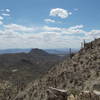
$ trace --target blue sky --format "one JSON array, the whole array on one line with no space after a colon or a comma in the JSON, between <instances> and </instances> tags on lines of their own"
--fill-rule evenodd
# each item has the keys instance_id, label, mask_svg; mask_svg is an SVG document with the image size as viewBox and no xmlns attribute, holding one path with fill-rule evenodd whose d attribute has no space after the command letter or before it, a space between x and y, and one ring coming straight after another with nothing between
<instances>
[{"instance_id":1,"label":"blue sky","mask_svg":"<svg viewBox=\"0 0 100 100\"><path fill-rule=\"evenodd\" d=\"M0 0L0 18L1 16L0 23L0 40L1 44L0 49L11 48L30 48L34 47L43 48L65 48L70 47L79 48L80 46L80 41L81 43L84 38L85 40L90 41L100 36L100 20L99 22L100 16L100 10L99 12L100 6L100 0Z\"/></svg>"}]
</instances>

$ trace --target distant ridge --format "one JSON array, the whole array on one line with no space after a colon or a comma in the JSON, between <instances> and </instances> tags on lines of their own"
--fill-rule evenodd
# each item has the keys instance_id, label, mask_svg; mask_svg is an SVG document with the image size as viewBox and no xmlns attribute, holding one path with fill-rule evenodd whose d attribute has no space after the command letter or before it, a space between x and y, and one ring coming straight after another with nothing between
<instances>
[{"instance_id":1,"label":"distant ridge","mask_svg":"<svg viewBox=\"0 0 100 100\"><path fill-rule=\"evenodd\" d=\"M31 51L32 49L31 48L23 49L19 49L21 48L17 49L16 48L14 49L2 49L0 50L0 54L14 53L23 53L21 52L26 53L27 53ZM69 52L69 48L59 48L55 49L42 49L48 53L53 54L68 54ZM79 49L72 48L72 51L75 52L79 51ZM37 49L38 48L33 48L33 49Z\"/></svg>"},{"instance_id":2,"label":"distant ridge","mask_svg":"<svg viewBox=\"0 0 100 100\"><path fill-rule=\"evenodd\" d=\"M26 52L26 53L30 51L32 49L1 49L0 52L0 54L4 54L11 53L17 53Z\"/></svg>"}]
</instances>

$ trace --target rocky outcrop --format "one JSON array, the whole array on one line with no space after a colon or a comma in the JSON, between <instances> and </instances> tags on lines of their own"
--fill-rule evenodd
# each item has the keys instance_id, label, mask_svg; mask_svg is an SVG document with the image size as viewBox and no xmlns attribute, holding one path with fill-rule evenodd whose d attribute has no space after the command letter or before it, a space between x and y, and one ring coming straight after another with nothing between
<instances>
[{"instance_id":1,"label":"rocky outcrop","mask_svg":"<svg viewBox=\"0 0 100 100\"><path fill-rule=\"evenodd\" d=\"M95 89L94 91L84 91L80 93L78 96L75 96L75 98L76 100L100 100L100 94L97 94L100 93L100 91L96 91ZM97 92L98 92L98 93Z\"/></svg>"},{"instance_id":2,"label":"rocky outcrop","mask_svg":"<svg viewBox=\"0 0 100 100\"><path fill-rule=\"evenodd\" d=\"M67 100L67 99L69 95L68 91L54 88L50 87L47 91L47 100Z\"/></svg>"},{"instance_id":3,"label":"rocky outcrop","mask_svg":"<svg viewBox=\"0 0 100 100\"><path fill-rule=\"evenodd\" d=\"M68 93L68 91L54 88L49 88L48 92L47 93L47 99L45 100L100 100L100 91L95 91L97 90L91 91L83 91L76 95L75 95Z\"/></svg>"}]
</instances>

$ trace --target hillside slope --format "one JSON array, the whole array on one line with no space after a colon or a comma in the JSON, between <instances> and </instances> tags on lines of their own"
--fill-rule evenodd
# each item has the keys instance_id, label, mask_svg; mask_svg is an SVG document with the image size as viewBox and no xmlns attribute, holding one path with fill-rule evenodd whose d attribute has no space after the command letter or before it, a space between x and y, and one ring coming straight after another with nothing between
<instances>
[{"instance_id":1,"label":"hillside slope","mask_svg":"<svg viewBox=\"0 0 100 100\"><path fill-rule=\"evenodd\" d=\"M20 81L26 83L30 82L38 77L40 77L40 75L46 72L53 66L61 60L61 58L59 56L55 55L49 54L46 52L40 49L33 49L28 53L18 53L8 54L4 54L0 55L0 79L3 80L12 81L13 83L17 81Z\"/></svg>"},{"instance_id":2,"label":"hillside slope","mask_svg":"<svg viewBox=\"0 0 100 100\"><path fill-rule=\"evenodd\" d=\"M26 89L18 94L15 99L16 100L19 98L21 98L21 100L46 100L46 92L49 87L53 87L55 88L68 90L72 91L91 90L98 84L100 84L100 39L96 39L96 40L90 43L85 44L85 47L82 49L71 58L73 59L67 59L63 61L63 62L54 67L43 77L38 80L37 80L32 83L30 83Z\"/></svg>"}]
</instances>

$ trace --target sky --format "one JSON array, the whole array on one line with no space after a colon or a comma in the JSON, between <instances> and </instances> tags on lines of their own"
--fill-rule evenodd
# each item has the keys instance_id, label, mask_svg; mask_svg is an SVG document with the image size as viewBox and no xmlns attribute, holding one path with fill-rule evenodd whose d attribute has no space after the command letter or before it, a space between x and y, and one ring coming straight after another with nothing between
<instances>
[{"instance_id":1,"label":"sky","mask_svg":"<svg viewBox=\"0 0 100 100\"><path fill-rule=\"evenodd\" d=\"M86 42L88 42L95 39L100 37L100 0L0 0L0 49L19 48L43 48L41 49L48 48L80 48L81 41L82 43L85 38Z\"/></svg>"}]
</instances>

